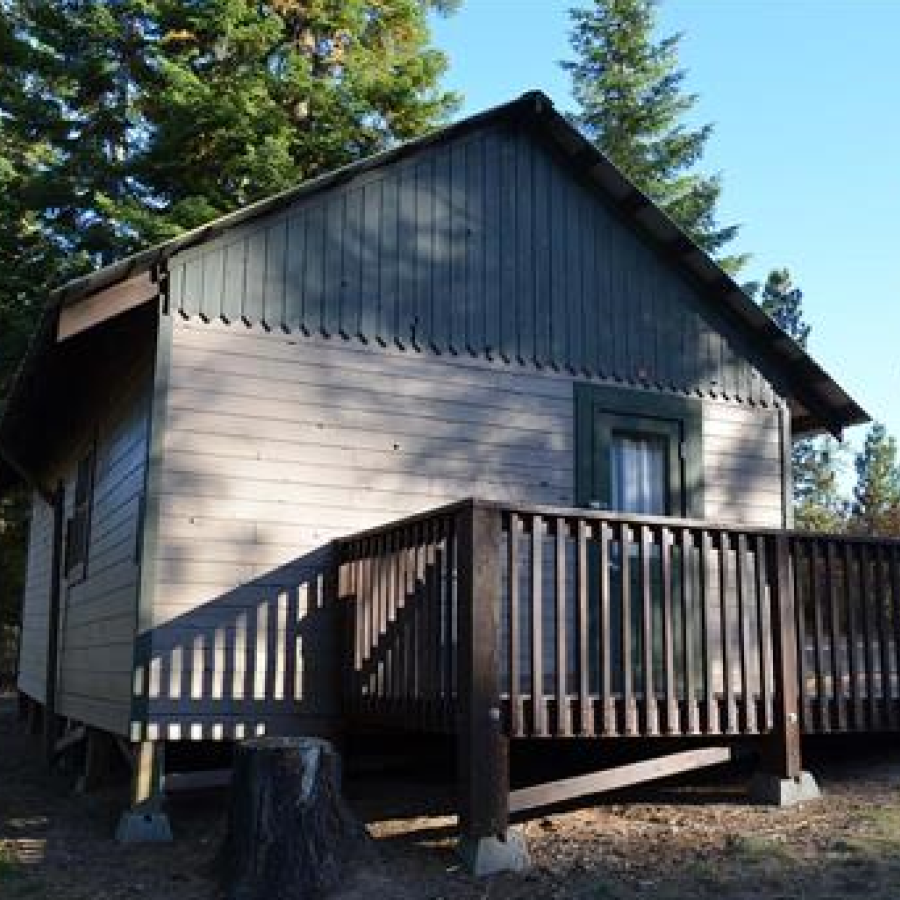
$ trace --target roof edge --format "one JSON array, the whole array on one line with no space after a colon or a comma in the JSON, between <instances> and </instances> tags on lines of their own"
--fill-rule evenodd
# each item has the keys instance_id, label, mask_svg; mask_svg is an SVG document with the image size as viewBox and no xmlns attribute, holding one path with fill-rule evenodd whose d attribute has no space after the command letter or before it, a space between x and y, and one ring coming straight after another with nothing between
<instances>
[{"instance_id":1,"label":"roof edge","mask_svg":"<svg viewBox=\"0 0 900 900\"><path fill-rule=\"evenodd\" d=\"M703 294L721 305L723 313L748 334L764 363L783 374L789 396L798 400L809 414L797 420L804 428L820 426L838 435L844 427L866 423L872 419L823 368L752 301L739 285L676 223L556 110L550 98L541 90L530 90L509 101L342 167L261 200L69 282L52 291L35 336L46 326L46 319L57 308L78 303L83 298L133 276L160 266L177 253L204 243L237 226L275 212L304 197L331 188L359 175L405 158L432 144L444 142L491 123L527 119L542 125L574 166L580 168L628 221L659 251L691 278ZM18 381L17 377L9 394L12 401ZM26 357L31 357L34 347L30 346Z\"/></svg>"}]
</instances>

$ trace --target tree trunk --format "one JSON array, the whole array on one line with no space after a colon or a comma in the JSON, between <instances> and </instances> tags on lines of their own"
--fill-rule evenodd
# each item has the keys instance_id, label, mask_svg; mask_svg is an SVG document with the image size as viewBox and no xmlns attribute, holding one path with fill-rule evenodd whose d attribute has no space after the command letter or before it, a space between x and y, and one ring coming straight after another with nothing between
<instances>
[{"instance_id":1,"label":"tree trunk","mask_svg":"<svg viewBox=\"0 0 900 900\"><path fill-rule=\"evenodd\" d=\"M347 863L367 846L368 833L343 802L340 792L340 757L329 742L312 738L261 738L244 741L236 748L230 821L224 857L228 880L228 896L234 900L279 900L284 897L296 900L315 896L337 884Z\"/></svg>"}]
</instances>

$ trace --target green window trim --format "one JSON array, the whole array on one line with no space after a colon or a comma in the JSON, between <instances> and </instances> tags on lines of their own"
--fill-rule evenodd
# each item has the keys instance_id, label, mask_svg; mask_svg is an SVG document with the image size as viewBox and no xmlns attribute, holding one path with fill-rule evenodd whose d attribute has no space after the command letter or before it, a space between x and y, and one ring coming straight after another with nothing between
<instances>
[{"instance_id":1,"label":"green window trim","mask_svg":"<svg viewBox=\"0 0 900 900\"><path fill-rule=\"evenodd\" d=\"M675 451L669 454L669 476L670 498L680 490L683 509L670 509L670 515L704 519L702 424L702 400L619 387L578 382L574 385L575 417L575 494L577 506L586 506L597 500L599 494L609 496L610 475L609 468L611 438L614 431L631 431L663 435L675 441Z\"/></svg>"}]
</instances>

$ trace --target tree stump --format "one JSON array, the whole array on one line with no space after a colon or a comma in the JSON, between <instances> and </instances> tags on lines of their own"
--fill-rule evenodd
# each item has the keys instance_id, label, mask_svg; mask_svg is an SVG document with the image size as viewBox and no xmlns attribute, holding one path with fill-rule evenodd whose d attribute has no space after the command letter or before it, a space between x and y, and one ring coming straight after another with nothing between
<instances>
[{"instance_id":1,"label":"tree stump","mask_svg":"<svg viewBox=\"0 0 900 900\"><path fill-rule=\"evenodd\" d=\"M272 900L312 898L336 885L349 861L368 846L368 833L345 805L340 794L340 757L329 742L312 738L261 738L247 740L236 748L229 829L224 850L224 862L228 877L227 895L234 900Z\"/></svg>"}]
</instances>

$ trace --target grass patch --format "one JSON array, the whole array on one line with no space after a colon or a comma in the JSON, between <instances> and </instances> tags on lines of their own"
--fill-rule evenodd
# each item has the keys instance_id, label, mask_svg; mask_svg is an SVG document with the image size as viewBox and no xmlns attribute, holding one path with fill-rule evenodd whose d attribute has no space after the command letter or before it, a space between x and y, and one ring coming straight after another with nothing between
<instances>
[{"instance_id":1,"label":"grass patch","mask_svg":"<svg viewBox=\"0 0 900 900\"><path fill-rule=\"evenodd\" d=\"M880 860L896 864L900 855L900 808L893 806L870 809L860 817L858 829L853 834L845 836L840 842L839 850L873 861Z\"/></svg>"},{"instance_id":2,"label":"grass patch","mask_svg":"<svg viewBox=\"0 0 900 900\"><path fill-rule=\"evenodd\" d=\"M770 837L751 834L747 835L736 835L729 840L728 847L732 854L740 858L742 862L766 864L781 863L789 863L794 861L794 856L784 841Z\"/></svg>"}]
</instances>

